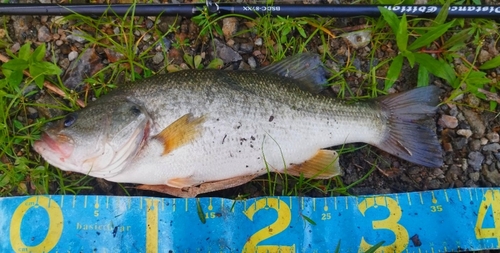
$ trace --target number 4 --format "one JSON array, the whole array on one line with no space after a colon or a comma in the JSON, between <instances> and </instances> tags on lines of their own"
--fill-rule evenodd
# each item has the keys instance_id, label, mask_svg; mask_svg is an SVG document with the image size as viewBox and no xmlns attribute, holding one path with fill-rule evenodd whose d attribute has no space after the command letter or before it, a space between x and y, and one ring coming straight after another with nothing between
<instances>
[{"instance_id":1,"label":"number 4","mask_svg":"<svg viewBox=\"0 0 500 253\"><path fill-rule=\"evenodd\" d=\"M486 239L493 238L497 239L497 243L500 244L500 191L496 190L488 190L484 196L484 200L481 202L476 223L475 229L476 239ZM487 212L491 207L493 222L493 228L483 228L482 226Z\"/></svg>"}]
</instances>

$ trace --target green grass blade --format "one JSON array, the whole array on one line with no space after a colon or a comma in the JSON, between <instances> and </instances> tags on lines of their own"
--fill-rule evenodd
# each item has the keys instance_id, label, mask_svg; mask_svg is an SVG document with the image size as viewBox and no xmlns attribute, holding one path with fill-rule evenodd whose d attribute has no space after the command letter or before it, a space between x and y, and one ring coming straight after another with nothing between
<instances>
[{"instance_id":1,"label":"green grass blade","mask_svg":"<svg viewBox=\"0 0 500 253\"><path fill-rule=\"evenodd\" d=\"M387 90L391 88L396 80L397 80L401 72L402 67L403 63L403 55L399 55L395 58L394 58L390 66L386 77L384 90Z\"/></svg>"},{"instance_id":2,"label":"green grass blade","mask_svg":"<svg viewBox=\"0 0 500 253\"><path fill-rule=\"evenodd\" d=\"M378 7L380 12L381 12L383 18L389 25L395 34L399 33L398 32L399 25L400 21L396 14L393 12L383 7Z\"/></svg>"},{"instance_id":3,"label":"green grass blade","mask_svg":"<svg viewBox=\"0 0 500 253\"><path fill-rule=\"evenodd\" d=\"M429 31L418 38L409 46L408 45L408 50L415 50L421 47L427 46L428 45L440 37L450 29L454 22L449 22L444 24L436 26L437 27L433 28Z\"/></svg>"},{"instance_id":4,"label":"green grass blade","mask_svg":"<svg viewBox=\"0 0 500 253\"><path fill-rule=\"evenodd\" d=\"M454 70L448 63L438 60L427 54L419 53L414 53L416 62L420 64L420 67L424 67L432 74L436 76L444 79L450 83L452 86L455 82L456 76Z\"/></svg>"},{"instance_id":5,"label":"green grass blade","mask_svg":"<svg viewBox=\"0 0 500 253\"><path fill-rule=\"evenodd\" d=\"M408 39L409 35L408 36L407 21L406 16L407 15L403 14L402 18L399 23L398 29L396 35L396 39L397 45L400 51L402 51L402 52L407 50L408 43Z\"/></svg>"},{"instance_id":6,"label":"green grass blade","mask_svg":"<svg viewBox=\"0 0 500 253\"><path fill-rule=\"evenodd\" d=\"M478 68L480 69L491 69L496 68L500 66L500 54L492 59L488 61L487 61Z\"/></svg>"}]
</instances>

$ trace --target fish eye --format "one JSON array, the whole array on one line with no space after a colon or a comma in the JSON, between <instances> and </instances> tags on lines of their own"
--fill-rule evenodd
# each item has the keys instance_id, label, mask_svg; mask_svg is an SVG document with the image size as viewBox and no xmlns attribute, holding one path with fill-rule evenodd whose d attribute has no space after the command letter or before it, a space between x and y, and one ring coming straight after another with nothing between
<instances>
[{"instance_id":1,"label":"fish eye","mask_svg":"<svg viewBox=\"0 0 500 253\"><path fill-rule=\"evenodd\" d=\"M142 112L138 106L137 105L133 105L130 109L130 110L133 114L137 116L141 114Z\"/></svg>"},{"instance_id":2,"label":"fish eye","mask_svg":"<svg viewBox=\"0 0 500 253\"><path fill-rule=\"evenodd\" d=\"M64 127L69 127L75 123L76 121L76 115L72 114L70 114L66 116L63 123Z\"/></svg>"}]
</instances>

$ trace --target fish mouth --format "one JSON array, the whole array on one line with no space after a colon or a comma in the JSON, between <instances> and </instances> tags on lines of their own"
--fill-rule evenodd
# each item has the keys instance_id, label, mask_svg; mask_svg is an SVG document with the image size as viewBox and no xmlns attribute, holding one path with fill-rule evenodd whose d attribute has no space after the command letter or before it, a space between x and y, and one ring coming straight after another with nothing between
<instances>
[{"instance_id":1,"label":"fish mouth","mask_svg":"<svg viewBox=\"0 0 500 253\"><path fill-rule=\"evenodd\" d=\"M34 149L43 156L52 156L57 155L62 162L66 159L70 157L73 152L73 140L67 136L63 135L56 135L55 138L51 137L48 133L43 132L40 140L36 141L33 145Z\"/></svg>"}]
</instances>

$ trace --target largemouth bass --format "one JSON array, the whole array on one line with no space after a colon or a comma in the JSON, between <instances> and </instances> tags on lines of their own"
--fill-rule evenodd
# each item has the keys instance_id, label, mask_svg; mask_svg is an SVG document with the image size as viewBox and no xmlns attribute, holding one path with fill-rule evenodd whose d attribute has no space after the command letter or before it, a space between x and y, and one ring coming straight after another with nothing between
<instances>
[{"instance_id":1,"label":"largemouth bass","mask_svg":"<svg viewBox=\"0 0 500 253\"><path fill-rule=\"evenodd\" d=\"M408 161L428 167L442 166L442 151L436 135L433 117L438 101L439 89L433 85L366 101L349 103L319 93L323 89L324 78L320 61L316 55L301 54L256 71L184 70L125 84L89 104L86 108L69 114L63 119L49 124L41 139L33 147L51 164L63 170L82 173L116 182L143 184L142 188L159 191L178 196L194 196L201 193L232 187L246 182L269 171L313 178L330 178L341 173L337 152L325 148L341 144L359 142L367 143Z\"/></svg>"}]
</instances>

